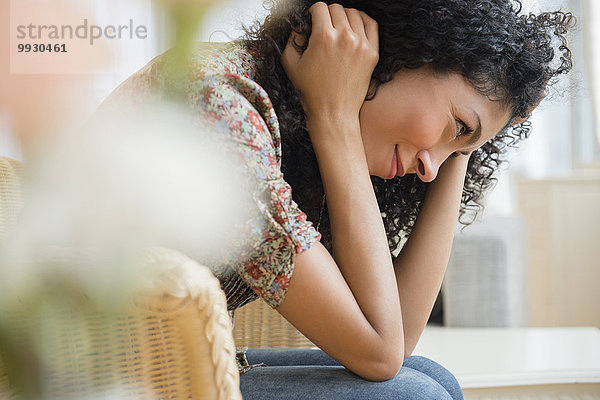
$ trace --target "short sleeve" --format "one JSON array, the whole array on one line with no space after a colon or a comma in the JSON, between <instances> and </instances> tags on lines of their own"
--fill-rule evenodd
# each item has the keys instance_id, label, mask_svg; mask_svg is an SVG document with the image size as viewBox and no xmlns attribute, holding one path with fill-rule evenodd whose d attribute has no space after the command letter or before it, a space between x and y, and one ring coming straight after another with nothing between
<instances>
[{"instance_id":1,"label":"short sleeve","mask_svg":"<svg viewBox=\"0 0 600 400\"><path fill-rule=\"evenodd\" d=\"M306 250L320 239L320 235L292 198L292 188L284 179L281 169L281 143L277 119L266 92L256 83L245 76L232 73L227 73L220 75L206 75L196 80L191 91L190 102L216 130L247 172L252 182L250 189L255 216L244 224L244 244L235 247L243 249L237 255L231 266L255 292L274 308L278 307L285 297L293 271L293 255Z\"/></svg>"}]
</instances>

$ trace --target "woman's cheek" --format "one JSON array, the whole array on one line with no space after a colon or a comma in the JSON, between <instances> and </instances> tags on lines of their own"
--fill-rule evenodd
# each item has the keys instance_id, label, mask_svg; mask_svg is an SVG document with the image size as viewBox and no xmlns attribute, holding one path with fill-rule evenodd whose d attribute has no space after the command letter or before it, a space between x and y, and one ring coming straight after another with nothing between
<instances>
[{"instance_id":1,"label":"woman's cheek","mask_svg":"<svg viewBox=\"0 0 600 400\"><path fill-rule=\"evenodd\" d=\"M432 148L440 141L444 131L445 125L441 120L432 116L431 113L419 112L415 112L406 116L405 132L410 132L410 137L409 141L419 150Z\"/></svg>"}]
</instances>

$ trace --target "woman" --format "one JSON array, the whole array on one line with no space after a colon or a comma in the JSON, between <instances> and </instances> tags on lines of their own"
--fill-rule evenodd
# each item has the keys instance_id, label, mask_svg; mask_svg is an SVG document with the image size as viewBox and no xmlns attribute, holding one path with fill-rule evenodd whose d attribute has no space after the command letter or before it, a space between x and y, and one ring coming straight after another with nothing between
<instances>
[{"instance_id":1,"label":"woman","mask_svg":"<svg viewBox=\"0 0 600 400\"><path fill-rule=\"evenodd\" d=\"M491 187L506 147L528 136L527 117L541 100L552 78L571 70L571 57L563 36L574 21L570 14L558 12L522 16L518 0L341 1L337 4L300 0L274 2L265 23L249 31L249 40L199 49L189 70L188 105L224 139L224 146L238 157L252 181L254 217L241 228L248 234L235 259L226 262L235 272L219 274L231 311L260 296L324 351L248 351L249 363L265 362L269 367L252 369L240 377L244 398L463 398L456 379L440 365L422 357L411 356L437 297L449 256L457 219L479 209L480 196ZM163 75L170 56L160 56L122 85L114 96L129 98L170 85ZM408 239L396 258L402 235Z\"/></svg>"}]
</instances>

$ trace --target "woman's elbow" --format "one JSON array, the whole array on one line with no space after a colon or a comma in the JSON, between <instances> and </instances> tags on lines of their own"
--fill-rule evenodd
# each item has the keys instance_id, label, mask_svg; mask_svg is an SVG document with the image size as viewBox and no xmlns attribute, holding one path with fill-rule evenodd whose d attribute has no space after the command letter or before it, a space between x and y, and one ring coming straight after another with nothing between
<instances>
[{"instance_id":1,"label":"woman's elbow","mask_svg":"<svg viewBox=\"0 0 600 400\"><path fill-rule=\"evenodd\" d=\"M360 368L353 372L365 379L371 381L385 381L394 378L400 370L402 366L404 358L402 353L391 351L379 360L374 360L371 362L362 364Z\"/></svg>"}]
</instances>

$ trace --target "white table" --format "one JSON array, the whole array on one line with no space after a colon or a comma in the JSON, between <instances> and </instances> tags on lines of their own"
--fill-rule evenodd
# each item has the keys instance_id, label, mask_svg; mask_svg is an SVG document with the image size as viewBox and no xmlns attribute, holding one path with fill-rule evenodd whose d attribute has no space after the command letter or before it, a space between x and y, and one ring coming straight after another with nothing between
<instances>
[{"instance_id":1,"label":"white table","mask_svg":"<svg viewBox=\"0 0 600 400\"><path fill-rule=\"evenodd\" d=\"M427 326L413 354L426 356L438 362L454 373L468 399L587 399L591 400L600 399L600 330L592 327L544 328L452 328Z\"/></svg>"}]
</instances>

